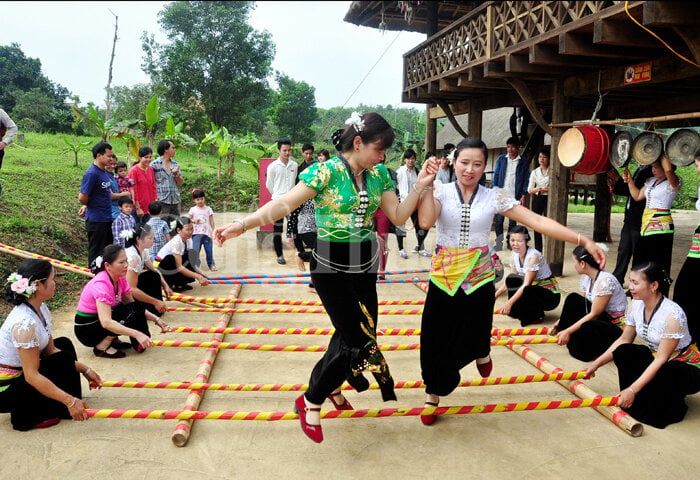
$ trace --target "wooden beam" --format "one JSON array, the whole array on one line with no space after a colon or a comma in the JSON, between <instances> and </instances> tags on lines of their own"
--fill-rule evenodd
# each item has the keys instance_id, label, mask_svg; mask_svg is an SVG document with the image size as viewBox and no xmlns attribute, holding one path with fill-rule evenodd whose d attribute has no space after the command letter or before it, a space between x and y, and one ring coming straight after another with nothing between
<instances>
[{"instance_id":1,"label":"wooden beam","mask_svg":"<svg viewBox=\"0 0 700 480\"><path fill-rule=\"evenodd\" d=\"M439 81L439 92L462 92L465 90L459 87L457 79L453 78L441 78Z\"/></svg>"},{"instance_id":2,"label":"wooden beam","mask_svg":"<svg viewBox=\"0 0 700 480\"><path fill-rule=\"evenodd\" d=\"M618 21L607 19L594 22L593 44L598 44L624 46L630 47L663 48L663 46L660 42L649 35L645 35L642 29L629 21Z\"/></svg>"},{"instance_id":3,"label":"wooden beam","mask_svg":"<svg viewBox=\"0 0 700 480\"><path fill-rule=\"evenodd\" d=\"M594 57L623 58L637 59L642 58L648 58L648 52L645 52L627 47L620 47L605 45L594 44L589 38L581 34L569 33L564 33L559 36L559 46L558 53L566 55L576 55Z\"/></svg>"},{"instance_id":4,"label":"wooden beam","mask_svg":"<svg viewBox=\"0 0 700 480\"><path fill-rule=\"evenodd\" d=\"M459 123L456 119L450 108L449 104L441 100L436 102L442 109L445 113L448 119L457 132L461 134L462 136L467 137L467 133L464 131Z\"/></svg>"},{"instance_id":5,"label":"wooden beam","mask_svg":"<svg viewBox=\"0 0 700 480\"><path fill-rule=\"evenodd\" d=\"M472 101L466 100L450 104L450 109L454 115L459 115L467 113L470 111ZM437 119L442 118L446 118L447 116L443 109L440 106L430 108L430 118Z\"/></svg>"},{"instance_id":6,"label":"wooden beam","mask_svg":"<svg viewBox=\"0 0 700 480\"><path fill-rule=\"evenodd\" d=\"M509 73L525 73L549 75L553 77L562 74L570 74L572 69L561 66L546 66L531 64L529 61L529 56L520 54L507 54L505 62L505 71Z\"/></svg>"},{"instance_id":7,"label":"wooden beam","mask_svg":"<svg viewBox=\"0 0 700 480\"><path fill-rule=\"evenodd\" d=\"M700 10L696 1L649 1L644 3L643 8L643 18L642 23L646 26L664 26L693 25L697 27L698 17Z\"/></svg>"},{"instance_id":8,"label":"wooden beam","mask_svg":"<svg viewBox=\"0 0 700 480\"><path fill-rule=\"evenodd\" d=\"M697 27L678 26L672 28L683 40L690 51L696 63L700 64L700 32Z\"/></svg>"},{"instance_id":9,"label":"wooden beam","mask_svg":"<svg viewBox=\"0 0 700 480\"><path fill-rule=\"evenodd\" d=\"M513 79L505 79L515 90L523 101L530 114L537 124L547 133L551 135L553 134L552 128L548 125L534 101L528 87L524 81L520 79L512 78Z\"/></svg>"},{"instance_id":10,"label":"wooden beam","mask_svg":"<svg viewBox=\"0 0 700 480\"><path fill-rule=\"evenodd\" d=\"M700 69L678 59L674 56L655 60L652 61L652 68L651 79L645 82L645 86L670 82L700 76ZM597 95L599 75L597 71L570 77L564 81L565 94L570 97L579 97L589 95ZM624 82L624 74L628 66L619 66L600 71L600 88L601 92L619 89L623 89L627 86ZM629 65L635 65L635 60L630 60Z\"/></svg>"},{"instance_id":11,"label":"wooden beam","mask_svg":"<svg viewBox=\"0 0 700 480\"><path fill-rule=\"evenodd\" d=\"M469 136L477 138L482 138L483 112L473 108L468 111L468 124L467 129Z\"/></svg>"},{"instance_id":12,"label":"wooden beam","mask_svg":"<svg viewBox=\"0 0 700 480\"><path fill-rule=\"evenodd\" d=\"M569 67L570 72L571 68L584 67L604 67L610 64L611 60L599 57L583 57L571 55L562 55L558 53L558 47L550 45L537 44L529 47L529 63L537 65L545 65L564 66Z\"/></svg>"},{"instance_id":13,"label":"wooden beam","mask_svg":"<svg viewBox=\"0 0 700 480\"><path fill-rule=\"evenodd\" d=\"M511 76L510 73L506 73L504 64L498 62L492 61L488 61L483 63L483 78L503 78Z\"/></svg>"}]
</instances>

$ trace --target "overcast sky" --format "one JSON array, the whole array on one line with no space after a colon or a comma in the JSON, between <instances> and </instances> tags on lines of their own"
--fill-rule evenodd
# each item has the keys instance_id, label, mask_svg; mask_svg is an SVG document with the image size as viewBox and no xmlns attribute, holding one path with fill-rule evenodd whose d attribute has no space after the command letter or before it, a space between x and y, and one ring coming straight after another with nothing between
<instances>
[{"instance_id":1,"label":"overcast sky","mask_svg":"<svg viewBox=\"0 0 700 480\"><path fill-rule=\"evenodd\" d=\"M257 30L266 30L271 33L276 47L273 69L283 72L298 81L305 81L316 88L317 107L327 108L345 105L389 105L423 108L415 104L401 104L403 54L424 40L424 35L406 32L382 32L342 22L350 2L279 2L266 1L258 3L250 18L251 25ZM91 1L83 2L53 1L49 2L2 2L0 17L0 45L19 44L25 55L41 61L43 73L51 80L60 84L79 96L82 104L92 101L103 106L114 31L114 12L119 18L118 40L113 70L113 85L132 85L149 81L141 69L143 54L140 40L143 30L154 34L162 41L166 39L157 22L157 14L167 2ZM367 77L354 95L353 92L368 73ZM383 57L369 74L372 67L384 53Z\"/></svg>"}]
</instances>

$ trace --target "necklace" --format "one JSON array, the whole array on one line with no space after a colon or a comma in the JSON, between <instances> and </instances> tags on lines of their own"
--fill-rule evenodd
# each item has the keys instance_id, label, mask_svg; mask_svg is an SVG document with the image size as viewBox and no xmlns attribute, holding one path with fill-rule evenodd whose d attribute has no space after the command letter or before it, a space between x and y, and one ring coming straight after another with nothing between
<instances>
[{"instance_id":1,"label":"necklace","mask_svg":"<svg viewBox=\"0 0 700 480\"><path fill-rule=\"evenodd\" d=\"M353 176L358 177L362 175L366 170L367 169L362 169L361 171L357 173L353 173Z\"/></svg>"}]
</instances>

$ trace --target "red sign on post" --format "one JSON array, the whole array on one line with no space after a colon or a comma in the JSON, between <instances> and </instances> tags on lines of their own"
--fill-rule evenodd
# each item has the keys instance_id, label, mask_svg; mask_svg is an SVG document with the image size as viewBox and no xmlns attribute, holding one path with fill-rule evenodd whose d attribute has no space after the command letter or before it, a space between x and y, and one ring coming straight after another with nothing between
<instances>
[{"instance_id":1,"label":"red sign on post","mask_svg":"<svg viewBox=\"0 0 700 480\"><path fill-rule=\"evenodd\" d=\"M624 74L624 84L629 84L642 82L651 80L651 75L652 63L650 62L641 64L627 67Z\"/></svg>"}]
</instances>

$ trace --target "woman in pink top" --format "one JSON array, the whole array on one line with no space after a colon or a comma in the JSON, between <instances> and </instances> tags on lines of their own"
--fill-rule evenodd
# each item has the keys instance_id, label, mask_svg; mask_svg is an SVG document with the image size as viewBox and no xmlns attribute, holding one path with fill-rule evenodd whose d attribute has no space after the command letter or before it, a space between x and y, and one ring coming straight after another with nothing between
<instances>
[{"instance_id":1,"label":"woman in pink top","mask_svg":"<svg viewBox=\"0 0 700 480\"><path fill-rule=\"evenodd\" d=\"M133 165L128 175L135 183L133 187L134 195L134 205L136 214L140 219L147 220L148 212L148 207L151 202L157 199L156 186L154 171L150 166L153 151L150 147L146 146L140 148L138 153L139 159L137 163Z\"/></svg>"},{"instance_id":2,"label":"woman in pink top","mask_svg":"<svg viewBox=\"0 0 700 480\"><path fill-rule=\"evenodd\" d=\"M129 348L129 344L118 340L117 335L126 335L131 337L131 345L138 353L153 345L147 323L147 318L162 327L163 323L160 318L135 303L126 277L128 262L124 249L115 243L104 248L102 257L96 259L98 272L86 285L81 294L75 317L74 331L77 339L85 346L93 347L94 356L110 358L123 358L126 354L119 349Z\"/></svg>"}]
</instances>

